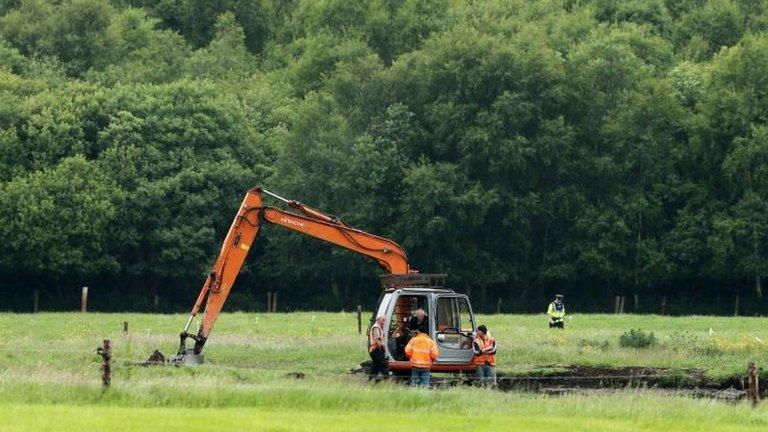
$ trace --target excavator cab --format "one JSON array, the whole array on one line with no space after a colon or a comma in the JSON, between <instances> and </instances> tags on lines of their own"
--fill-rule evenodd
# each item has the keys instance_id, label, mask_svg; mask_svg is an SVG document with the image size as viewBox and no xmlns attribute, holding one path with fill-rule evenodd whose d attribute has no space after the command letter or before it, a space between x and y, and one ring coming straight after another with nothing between
<instances>
[{"instance_id":1,"label":"excavator cab","mask_svg":"<svg viewBox=\"0 0 768 432\"><path fill-rule=\"evenodd\" d=\"M374 317L379 316L386 316L385 326L388 330L386 354L390 361L390 369L396 372L410 371L410 365L404 351L411 336L408 324L417 309L426 311L430 337L437 342L441 354L431 369L436 372L474 372L472 349L472 339L476 324L469 299L466 295L444 288L445 274L416 274L414 275L387 275L382 277L382 286L384 290Z\"/></svg>"}]
</instances>

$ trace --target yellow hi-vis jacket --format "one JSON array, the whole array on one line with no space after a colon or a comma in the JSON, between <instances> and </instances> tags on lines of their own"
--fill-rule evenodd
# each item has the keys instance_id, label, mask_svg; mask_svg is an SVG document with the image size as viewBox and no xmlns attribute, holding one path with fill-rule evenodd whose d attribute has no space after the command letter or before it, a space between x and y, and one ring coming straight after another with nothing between
<instances>
[{"instance_id":1,"label":"yellow hi-vis jacket","mask_svg":"<svg viewBox=\"0 0 768 432\"><path fill-rule=\"evenodd\" d=\"M564 304L561 303L559 309L555 303L556 302L551 302L548 308L547 313L550 317L559 319L563 319L565 315L565 308Z\"/></svg>"},{"instance_id":2,"label":"yellow hi-vis jacket","mask_svg":"<svg viewBox=\"0 0 768 432\"><path fill-rule=\"evenodd\" d=\"M433 362L436 361L439 355L439 351L436 343L426 334L422 333L419 333L410 340L405 348L405 353L408 358L412 367L420 369L430 369Z\"/></svg>"}]
</instances>

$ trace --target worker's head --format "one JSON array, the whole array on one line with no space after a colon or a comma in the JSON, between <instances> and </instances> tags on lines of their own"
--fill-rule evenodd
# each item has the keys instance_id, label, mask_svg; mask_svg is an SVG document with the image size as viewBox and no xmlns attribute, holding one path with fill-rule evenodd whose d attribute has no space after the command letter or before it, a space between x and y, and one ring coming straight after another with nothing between
<instances>
[{"instance_id":1,"label":"worker's head","mask_svg":"<svg viewBox=\"0 0 768 432\"><path fill-rule=\"evenodd\" d=\"M377 316L375 320L376 323L382 325L385 323L386 317L386 316L381 315L383 316Z\"/></svg>"},{"instance_id":2,"label":"worker's head","mask_svg":"<svg viewBox=\"0 0 768 432\"><path fill-rule=\"evenodd\" d=\"M561 302L563 301L563 297L565 297L561 294L556 294L555 297L555 301Z\"/></svg>"},{"instance_id":3,"label":"worker's head","mask_svg":"<svg viewBox=\"0 0 768 432\"><path fill-rule=\"evenodd\" d=\"M419 326L418 324L417 331L420 333L428 334L429 332L428 326L424 324L420 324Z\"/></svg>"},{"instance_id":4,"label":"worker's head","mask_svg":"<svg viewBox=\"0 0 768 432\"><path fill-rule=\"evenodd\" d=\"M481 325L477 327L477 333L483 337L487 335L488 331L487 327L485 325Z\"/></svg>"},{"instance_id":5,"label":"worker's head","mask_svg":"<svg viewBox=\"0 0 768 432\"><path fill-rule=\"evenodd\" d=\"M415 316L420 319L422 319L425 317L426 313L424 309L423 308L419 308L414 311L414 316Z\"/></svg>"}]
</instances>

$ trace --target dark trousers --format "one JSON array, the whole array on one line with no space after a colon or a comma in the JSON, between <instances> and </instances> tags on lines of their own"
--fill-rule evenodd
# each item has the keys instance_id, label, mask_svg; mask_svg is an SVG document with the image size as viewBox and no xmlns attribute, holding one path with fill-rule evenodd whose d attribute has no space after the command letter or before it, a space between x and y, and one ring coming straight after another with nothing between
<instances>
[{"instance_id":1,"label":"dark trousers","mask_svg":"<svg viewBox=\"0 0 768 432\"><path fill-rule=\"evenodd\" d=\"M382 348L378 348L369 353L372 361L370 372L370 377L374 377L380 374L386 377L389 375L389 368L388 361L385 355L385 350Z\"/></svg>"},{"instance_id":2,"label":"dark trousers","mask_svg":"<svg viewBox=\"0 0 768 432\"><path fill-rule=\"evenodd\" d=\"M549 323L549 327L552 328L557 328L564 329L564 321L560 320L559 320L552 322L551 320Z\"/></svg>"}]
</instances>

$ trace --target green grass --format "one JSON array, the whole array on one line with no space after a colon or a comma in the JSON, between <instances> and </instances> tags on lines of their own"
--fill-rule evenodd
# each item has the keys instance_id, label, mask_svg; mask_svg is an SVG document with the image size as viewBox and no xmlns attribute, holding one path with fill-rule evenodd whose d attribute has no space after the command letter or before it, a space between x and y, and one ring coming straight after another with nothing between
<instances>
[{"instance_id":1,"label":"green grass","mask_svg":"<svg viewBox=\"0 0 768 432\"><path fill-rule=\"evenodd\" d=\"M546 398L485 393L476 391L465 391L465 395L450 394L463 402L462 406L420 405L419 400L436 397L436 392L410 391L402 389L397 392L382 391L378 398L385 401L382 407L376 404L365 407L349 407L341 405L305 408L301 406L213 408L198 410L179 408L134 408L92 405L75 407L64 405L0 405L0 431L51 431L60 432L94 430L129 431L133 432L167 430L201 431L220 430L269 430L292 431L318 430L339 431L375 430L442 431L491 430L581 431L764 431L768 425L768 409L753 410L744 405L733 407L710 401L660 397L640 394L605 397L586 397ZM393 409L386 401L395 398L415 403Z\"/></svg>"},{"instance_id":2,"label":"green grass","mask_svg":"<svg viewBox=\"0 0 768 432\"><path fill-rule=\"evenodd\" d=\"M628 391L610 395L550 397L530 394L513 394L464 388L426 392L412 390L396 385L370 385L363 377L346 373L366 358L365 338L357 334L355 313L259 314L231 313L222 315L206 349L207 363L200 367L133 367L123 362L143 360L156 348L170 355L176 351L176 337L185 319L184 315L118 314L0 314L0 417L0 431L153 430L183 426L187 431L236 428L247 430L361 430L372 422L396 429L421 422L414 430L468 430L483 413L492 414L488 429L551 430L767 430L768 410L713 401L661 396L650 392ZM574 315L565 331L551 331L542 316L518 315L480 316L500 343L499 370L513 374L555 373L564 365L665 367L677 371L700 368L712 379L743 373L747 360L768 360L766 319L747 318ZM102 394L99 385L99 360L94 351L104 337L113 340L115 365L112 389ZM654 332L659 342L648 349L621 348L618 343L619 336L632 327ZM307 379L286 378L286 372L306 372ZM130 321L131 331L127 336L122 333L122 321Z\"/></svg>"}]
</instances>

